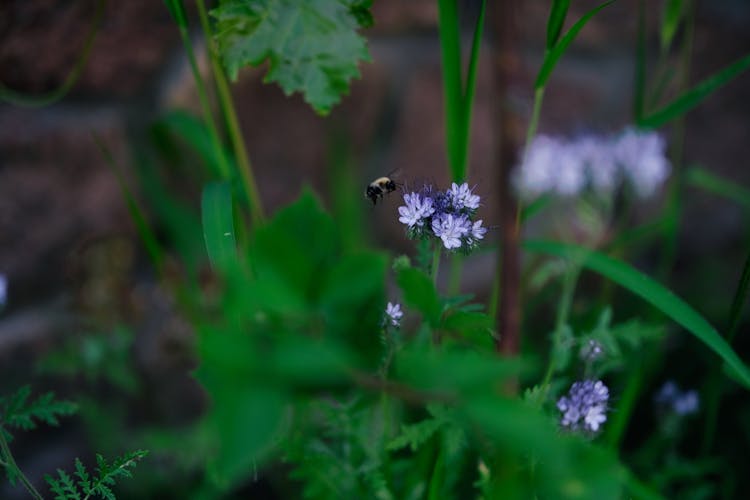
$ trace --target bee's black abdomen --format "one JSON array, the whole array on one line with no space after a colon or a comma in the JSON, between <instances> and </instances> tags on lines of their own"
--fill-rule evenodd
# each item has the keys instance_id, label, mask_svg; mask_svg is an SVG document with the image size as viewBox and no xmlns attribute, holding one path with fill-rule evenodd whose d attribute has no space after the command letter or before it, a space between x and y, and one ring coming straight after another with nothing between
<instances>
[{"instance_id":1,"label":"bee's black abdomen","mask_svg":"<svg viewBox=\"0 0 750 500\"><path fill-rule=\"evenodd\" d=\"M383 190L379 186L370 184L367 188L365 193L367 198L368 198L375 204L377 203L377 199L383 197Z\"/></svg>"}]
</instances>

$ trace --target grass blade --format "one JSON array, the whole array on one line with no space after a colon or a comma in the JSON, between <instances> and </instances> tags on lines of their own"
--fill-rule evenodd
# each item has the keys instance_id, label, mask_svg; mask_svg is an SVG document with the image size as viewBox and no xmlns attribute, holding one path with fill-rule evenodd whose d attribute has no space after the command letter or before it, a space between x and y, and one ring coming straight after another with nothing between
<instances>
[{"instance_id":1,"label":"grass blade","mask_svg":"<svg viewBox=\"0 0 750 500\"><path fill-rule=\"evenodd\" d=\"M666 52L670 46L679 26L679 24L683 14L683 0L668 0L665 6L663 14L663 19L661 24L660 35L661 48L662 52Z\"/></svg>"},{"instance_id":2,"label":"grass blade","mask_svg":"<svg viewBox=\"0 0 750 500\"><path fill-rule=\"evenodd\" d=\"M745 387L750 388L750 371L720 334L703 317L684 301L669 290L646 275L624 262L612 258L598 252L575 245L549 241L526 241L523 246L528 251L553 255L560 257L576 259L582 265L610 279L644 299L690 332L724 360L735 376Z\"/></svg>"},{"instance_id":3,"label":"grass blade","mask_svg":"<svg viewBox=\"0 0 750 500\"><path fill-rule=\"evenodd\" d=\"M741 58L682 94L671 102L663 107L659 110L642 119L638 120L638 125L645 128L657 128L686 113L699 104L707 97L719 88L750 67L750 53Z\"/></svg>"},{"instance_id":4,"label":"grass blade","mask_svg":"<svg viewBox=\"0 0 750 500\"><path fill-rule=\"evenodd\" d=\"M164 253L160 244L153 230L152 230L134 196L127 184L111 152L101 138L92 132L93 138L103 155L107 164L117 179L118 185L127 205L131 217L136 226L139 235L145 247L149 257L157 272L160 273L164 257Z\"/></svg>"},{"instance_id":5,"label":"grass blade","mask_svg":"<svg viewBox=\"0 0 750 500\"><path fill-rule=\"evenodd\" d=\"M550 12L547 28L547 50L551 50L556 44L560 37L569 6L571 0L554 0Z\"/></svg>"},{"instance_id":6,"label":"grass blade","mask_svg":"<svg viewBox=\"0 0 750 500\"><path fill-rule=\"evenodd\" d=\"M691 185L735 202L740 205L746 210L750 210L750 190L741 185L717 175L704 168L693 166L686 173L686 182Z\"/></svg>"},{"instance_id":7,"label":"grass blade","mask_svg":"<svg viewBox=\"0 0 750 500\"><path fill-rule=\"evenodd\" d=\"M465 180L467 175L467 170L468 150L470 139L471 122L474 98L476 87L476 78L479 60L479 54L483 32L484 23L486 8L486 1L483 0L481 5L474 32L463 101L463 114L460 156L461 162L457 172L453 172L453 180L456 182L461 182Z\"/></svg>"},{"instance_id":8,"label":"grass blade","mask_svg":"<svg viewBox=\"0 0 750 500\"><path fill-rule=\"evenodd\" d=\"M646 73L645 69L646 61L646 22L644 0L638 1L638 21L636 51L634 82L634 115L636 122L642 119L645 112Z\"/></svg>"},{"instance_id":9,"label":"grass blade","mask_svg":"<svg viewBox=\"0 0 750 500\"><path fill-rule=\"evenodd\" d=\"M235 234L233 218L233 207L231 189L229 182L210 182L204 187L201 205L203 230L206 248L213 269L226 269L228 264L237 258Z\"/></svg>"},{"instance_id":10,"label":"grass blade","mask_svg":"<svg viewBox=\"0 0 750 500\"><path fill-rule=\"evenodd\" d=\"M451 176L455 181L463 177L461 165L462 147L462 130L464 116L462 82L460 36L458 13L456 0L439 0L439 34L441 49L444 95L446 144Z\"/></svg>"},{"instance_id":11,"label":"grass blade","mask_svg":"<svg viewBox=\"0 0 750 500\"><path fill-rule=\"evenodd\" d=\"M729 326L727 332L727 341L731 343L736 333L739 323L744 304L746 303L750 286L750 253L746 259L742 274L736 291L730 311L730 315Z\"/></svg>"},{"instance_id":12,"label":"grass blade","mask_svg":"<svg viewBox=\"0 0 750 500\"><path fill-rule=\"evenodd\" d=\"M558 42L552 49L547 51L535 83L535 89L539 89L545 87L556 64L580 31L592 17L604 8L614 2L614 0L610 0L589 11L580 18Z\"/></svg>"}]
</instances>

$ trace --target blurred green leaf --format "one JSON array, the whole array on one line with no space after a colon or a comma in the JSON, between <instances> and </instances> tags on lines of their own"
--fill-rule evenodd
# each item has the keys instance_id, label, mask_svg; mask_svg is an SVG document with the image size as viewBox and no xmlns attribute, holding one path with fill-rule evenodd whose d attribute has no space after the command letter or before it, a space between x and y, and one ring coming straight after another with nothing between
<instances>
[{"instance_id":1,"label":"blurred green leaf","mask_svg":"<svg viewBox=\"0 0 750 500\"><path fill-rule=\"evenodd\" d=\"M559 39L569 6L571 0L553 0L548 20L547 29L547 40L546 44L547 50L551 50L555 46Z\"/></svg>"},{"instance_id":2,"label":"blurred green leaf","mask_svg":"<svg viewBox=\"0 0 750 500\"><path fill-rule=\"evenodd\" d=\"M239 69L248 65L257 66L268 60L269 67L265 82L277 81L287 95L296 92L302 92L307 102L320 114L327 114L349 89L349 80L360 76L358 62L371 60L364 39L357 32L360 22L367 22L366 3L343 0L311 0L307 2L298 2L291 0L223 0L211 13L216 20L216 38L226 68L232 79L236 79Z\"/></svg>"},{"instance_id":3,"label":"blurred green leaf","mask_svg":"<svg viewBox=\"0 0 750 500\"><path fill-rule=\"evenodd\" d=\"M697 166L692 166L685 172L685 179L688 184L706 191L728 199L740 205L746 210L750 210L750 190L738 183L715 174L707 169Z\"/></svg>"},{"instance_id":4,"label":"blurred green leaf","mask_svg":"<svg viewBox=\"0 0 750 500\"><path fill-rule=\"evenodd\" d=\"M402 291L405 303L421 312L426 320L433 328L438 326L442 311L439 297L432 281L429 276L420 270L413 268L402 269L398 274L397 281Z\"/></svg>"},{"instance_id":5,"label":"blurred green leaf","mask_svg":"<svg viewBox=\"0 0 750 500\"><path fill-rule=\"evenodd\" d=\"M690 332L724 360L740 379L745 387L750 388L750 371L735 352L711 325L695 310L669 290L629 265L598 252L575 245L548 241L526 241L523 246L528 251L576 259L584 266L601 274L633 292L644 299Z\"/></svg>"},{"instance_id":6,"label":"blurred green leaf","mask_svg":"<svg viewBox=\"0 0 750 500\"><path fill-rule=\"evenodd\" d=\"M750 54L748 54L733 63L697 84L660 109L637 121L638 127L651 128L657 128L686 113L698 105L707 97L750 67Z\"/></svg>"},{"instance_id":7,"label":"blurred green leaf","mask_svg":"<svg viewBox=\"0 0 750 500\"><path fill-rule=\"evenodd\" d=\"M683 0L667 0L663 10L661 27L660 32L660 38L661 48L663 52L666 52L670 46L679 26L682 17L684 4Z\"/></svg>"},{"instance_id":8,"label":"blurred green leaf","mask_svg":"<svg viewBox=\"0 0 750 500\"><path fill-rule=\"evenodd\" d=\"M443 320L440 329L447 332L453 333L470 341L471 344L486 349L490 349L494 347L492 333L492 329L494 326L494 319L485 313L458 310L448 315Z\"/></svg>"},{"instance_id":9,"label":"blurred green leaf","mask_svg":"<svg viewBox=\"0 0 750 500\"><path fill-rule=\"evenodd\" d=\"M591 18L602 9L611 4L615 0L610 0L585 13L554 46L554 47L546 52L545 57L535 82L535 89L540 89L545 87L555 66L580 31Z\"/></svg>"},{"instance_id":10,"label":"blurred green leaf","mask_svg":"<svg viewBox=\"0 0 750 500\"><path fill-rule=\"evenodd\" d=\"M225 270L229 265L237 260L237 249L235 235L233 215L233 204L230 184L226 181L209 183L204 187L201 204L202 216L202 225L207 254L214 269Z\"/></svg>"}]
</instances>

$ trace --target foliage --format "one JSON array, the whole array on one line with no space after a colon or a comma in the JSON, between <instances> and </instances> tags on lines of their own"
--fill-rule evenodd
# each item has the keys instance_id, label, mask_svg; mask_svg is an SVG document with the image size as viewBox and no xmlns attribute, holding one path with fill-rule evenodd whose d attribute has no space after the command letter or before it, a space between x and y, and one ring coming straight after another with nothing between
<instances>
[{"instance_id":1,"label":"foliage","mask_svg":"<svg viewBox=\"0 0 750 500\"><path fill-rule=\"evenodd\" d=\"M50 486L51 490L55 495L55 500L86 500L92 497L100 497L108 500L112 500L116 498L111 488L115 485L116 481L121 478L132 478L132 469L149 453L144 450L136 450L116 458L110 463L102 456L97 454L96 459L97 465L94 473L89 472L78 458L75 459L75 479L61 469L57 470L58 478L45 474L45 479Z\"/></svg>"},{"instance_id":2,"label":"foliage","mask_svg":"<svg viewBox=\"0 0 750 500\"><path fill-rule=\"evenodd\" d=\"M12 437L5 428L13 428L26 431L36 429L40 421L54 427L59 425L59 417L73 415L78 408L73 402L56 400L53 392L44 393L33 400L28 400L31 393L31 386L25 385L9 396L0 397L0 429L8 440Z\"/></svg>"},{"instance_id":3,"label":"foliage","mask_svg":"<svg viewBox=\"0 0 750 500\"><path fill-rule=\"evenodd\" d=\"M318 113L325 114L340 100L340 96L348 92L349 80L359 76L358 62L370 60L364 39L357 34L357 28L370 26L369 1L355 0L317 0L306 2L296 2L292 0L224 0L211 12L217 22L216 35L224 63L231 77L235 79L240 68L247 65L256 66L268 60L269 68L265 81L276 81L287 94L302 92L306 100Z\"/></svg>"}]
</instances>

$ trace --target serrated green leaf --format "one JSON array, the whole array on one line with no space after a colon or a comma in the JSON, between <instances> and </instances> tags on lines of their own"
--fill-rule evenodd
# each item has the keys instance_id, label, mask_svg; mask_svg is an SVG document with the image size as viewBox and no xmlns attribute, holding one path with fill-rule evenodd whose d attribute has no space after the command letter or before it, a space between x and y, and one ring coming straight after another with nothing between
<instances>
[{"instance_id":1,"label":"serrated green leaf","mask_svg":"<svg viewBox=\"0 0 750 500\"><path fill-rule=\"evenodd\" d=\"M320 114L327 114L349 89L350 79L360 76L358 62L371 60L364 39L356 33L361 21L367 22L367 3L341 0L313 0L302 2L291 0L225 0L211 13L217 21L216 38L225 65L232 79L236 79L239 69L248 65L256 66L267 61L270 67L264 80L277 82L287 94L301 92L309 104Z\"/></svg>"},{"instance_id":2,"label":"serrated green leaf","mask_svg":"<svg viewBox=\"0 0 750 500\"><path fill-rule=\"evenodd\" d=\"M230 184L226 182L211 182L204 187L201 204L203 232L207 253L213 268L224 270L237 260L237 251L233 215L233 204Z\"/></svg>"},{"instance_id":3,"label":"serrated green leaf","mask_svg":"<svg viewBox=\"0 0 750 500\"><path fill-rule=\"evenodd\" d=\"M545 86L551 75L552 71L559 60L580 31L593 16L601 10L615 1L609 0L584 14L555 45L552 49L547 52L537 77L535 84L535 89L541 89Z\"/></svg>"},{"instance_id":4,"label":"serrated green leaf","mask_svg":"<svg viewBox=\"0 0 750 500\"><path fill-rule=\"evenodd\" d=\"M735 352L706 319L675 294L652 279L626 263L612 258L601 253L575 245L549 241L526 241L523 246L528 251L576 259L581 265L597 272L619 284L644 299L687 330L723 359L745 387L750 388L750 371Z\"/></svg>"}]
</instances>

